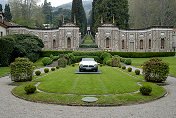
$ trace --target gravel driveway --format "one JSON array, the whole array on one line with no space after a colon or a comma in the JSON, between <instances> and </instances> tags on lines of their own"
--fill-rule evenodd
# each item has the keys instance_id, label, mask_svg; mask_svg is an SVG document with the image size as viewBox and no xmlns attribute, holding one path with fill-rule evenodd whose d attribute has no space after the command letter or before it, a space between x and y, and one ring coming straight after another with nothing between
<instances>
[{"instance_id":1,"label":"gravel driveway","mask_svg":"<svg viewBox=\"0 0 176 118\"><path fill-rule=\"evenodd\" d=\"M168 80L169 85L165 86L169 93L168 96L165 97L159 100L144 104L134 105L130 106L112 107L76 107L64 106L48 104L34 103L19 99L15 97L11 94L11 90L15 87L7 85L12 81L7 77L2 77L4 78L0 78L0 118L176 118L176 78L169 77Z\"/></svg>"}]
</instances>

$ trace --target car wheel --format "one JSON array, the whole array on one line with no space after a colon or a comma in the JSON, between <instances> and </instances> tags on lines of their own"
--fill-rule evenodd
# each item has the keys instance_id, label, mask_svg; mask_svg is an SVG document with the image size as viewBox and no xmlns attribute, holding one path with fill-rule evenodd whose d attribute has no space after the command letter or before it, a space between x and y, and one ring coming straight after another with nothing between
<instances>
[{"instance_id":1,"label":"car wheel","mask_svg":"<svg viewBox=\"0 0 176 118\"><path fill-rule=\"evenodd\" d=\"M83 72L82 71L79 67L79 72Z\"/></svg>"}]
</instances>

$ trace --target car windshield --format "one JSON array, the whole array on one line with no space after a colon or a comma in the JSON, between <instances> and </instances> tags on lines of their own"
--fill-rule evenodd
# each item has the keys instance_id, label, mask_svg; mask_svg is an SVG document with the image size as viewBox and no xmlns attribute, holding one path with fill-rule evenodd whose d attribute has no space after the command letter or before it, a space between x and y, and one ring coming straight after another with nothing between
<instances>
[{"instance_id":1,"label":"car windshield","mask_svg":"<svg viewBox=\"0 0 176 118\"><path fill-rule=\"evenodd\" d=\"M82 58L82 61L94 61L94 58Z\"/></svg>"}]
</instances>

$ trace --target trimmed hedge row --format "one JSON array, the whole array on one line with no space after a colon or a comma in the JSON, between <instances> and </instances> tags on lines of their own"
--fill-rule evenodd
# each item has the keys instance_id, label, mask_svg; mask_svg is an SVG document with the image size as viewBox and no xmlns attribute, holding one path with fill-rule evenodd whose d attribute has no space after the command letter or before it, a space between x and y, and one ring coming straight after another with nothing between
<instances>
[{"instance_id":1,"label":"trimmed hedge row","mask_svg":"<svg viewBox=\"0 0 176 118\"><path fill-rule=\"evenodd\" d=\"M87 52L83 51L74 51L73 54L75 56L96 56L100 57L103 53L103 51L85 51Z\"/></svg>"},{"instance_id":2,"label":"trimmed hedge row","mask_svg":"<svg viewBox=\"0 0 176 118\"><path fill-rule=\"evenodd\" d=\"M70 51L59 51L49 50L47 51L41 51L41 57L50 57L50 55L57 56L61 54L66 54L74 52L69 50Z\"/></svg>"},{"instance_id":3,"label":"trimmed hedge row","mask_svg":"<svg viewBox=\"0 0 176 118\"><path fill-rule=\"evenodd\" d=\"M81 61L83 57L84 58L94 58L94 60L100 63L102 63L102 60L97 56L75 56L75 61L74 59L75 63L76 63Z\"/></svg>"},{"instance_id":4,"label":"trimmed hedge row","mask_svg":"<svg viewBox=\"0 0 176 118\"><path fill-rule=\"evenodd\" d=\"M110 54L114 56L115 55L119 55L120 57L131 58L143 58L158 57L164 57L175 56L175 52L109 52Z\"/></svg>"},{"instance_id":5,"label":"trimmed hedge row","mask_svg":"<svg viewBox=\"0 0 176 118\"><path fill-rule=\"evenodd\" d=\"M93 45L87 44L83 44L78 47L80 48L98 48L98 45L91 44Z\"/></svg>"}]
</instances>

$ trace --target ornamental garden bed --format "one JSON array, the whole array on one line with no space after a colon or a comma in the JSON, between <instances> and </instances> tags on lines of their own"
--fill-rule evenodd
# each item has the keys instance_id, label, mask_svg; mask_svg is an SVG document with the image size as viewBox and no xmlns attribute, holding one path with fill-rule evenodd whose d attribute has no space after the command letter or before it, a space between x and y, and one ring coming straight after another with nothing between
<instances>
[{"instance_id":1,"label":"ornamental garden bed","mask_svg":"<svg viewBox=\"0 0 176 118\"><path fill-rule=\"evenodd\" d=\"M97 106L111 106L132 103L139 103L159 98L167 92L164 88L157 85L153 83L144 82L142 77L136 78L127 74L127 72L120 72L117 68L113 68L108 66L98 67L102 73L97 75L93 74L84 74L82 75L74 73L78 66L72 67L68 66L65 68L63 68L58 71L47 73L49 74L42 74L39 79L36 79L31 82L26 82L18 86L12 90L12 93L17 96L24 99L36 102L52 103L68 105L74 105ZM34 84L32 85L40 84L36 87L41 91L37 91L33 94L27 95L23 88L28 84ZM140 85L148 85L152 87L152 93L148 96L143 96L139 91ZM91 96L98 98L98 101L91 103L87 103L80 100L85 97L93 97ZM36 76L33 78L37 78ZM134 76L138 77L137 75Z\"/></svg>"}]
</instances>

